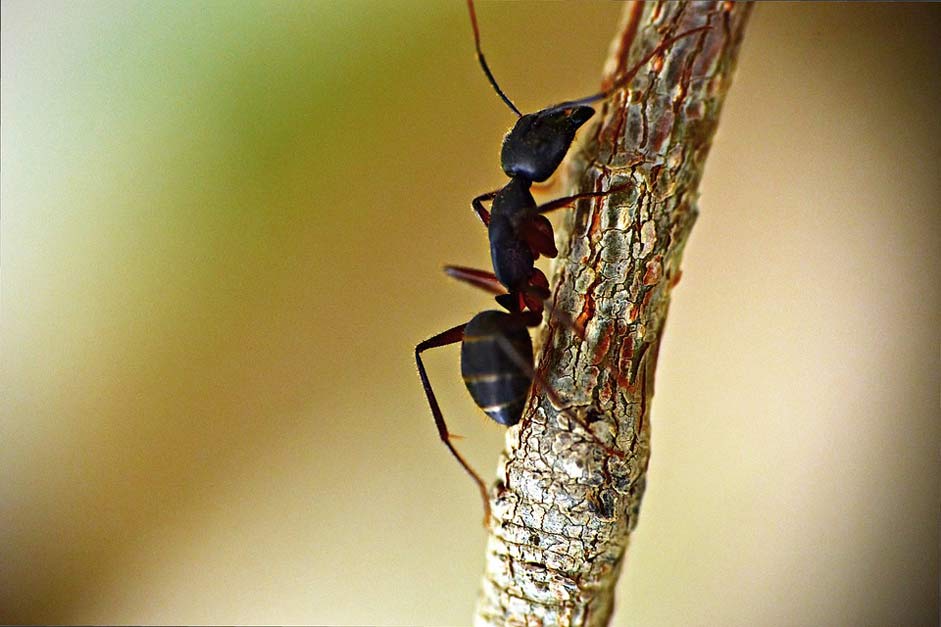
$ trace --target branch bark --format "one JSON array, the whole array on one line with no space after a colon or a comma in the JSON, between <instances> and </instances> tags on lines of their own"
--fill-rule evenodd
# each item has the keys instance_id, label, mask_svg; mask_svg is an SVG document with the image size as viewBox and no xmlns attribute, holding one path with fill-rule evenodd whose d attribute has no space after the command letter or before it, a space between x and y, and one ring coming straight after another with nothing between
<instances>
[{"instance_id":1,"label":"branch bark","mask_svg":"<svg viewBox=\"0 0 941 627\"><path fill-rule=\"evenodd\" d=\"M637 523L650 453L650 408L657 357L672 288L679 279L681 255L697 214L698 184L729 84L751 4L706 1L686 3L661 2L628 4L605 71L607 84L666 38L708 23L712 29L681 40L641 70L629 86L605 102L587 143L569 164L570 193L607 190L630 182L629 188L597 200L580 202L563 228L550 308L575 321L585 340L550 316L541 333L540 373L567 406L555 408L543 390L534 384L522 422L509 431L491 496L492 516L485 574L474 623L478 626L595 626L608 624L613 608L614 588L624 562L630 532ZM579 416L602 441L624 453L623 459L601 449L572 416Z\"/></svg>"}]
</instances>

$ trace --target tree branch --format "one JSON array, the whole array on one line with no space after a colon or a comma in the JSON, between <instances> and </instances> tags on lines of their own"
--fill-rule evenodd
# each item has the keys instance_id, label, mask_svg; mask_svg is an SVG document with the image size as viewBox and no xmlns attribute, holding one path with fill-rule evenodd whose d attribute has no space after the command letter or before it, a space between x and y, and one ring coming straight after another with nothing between
<instances>
[{"instance_id":1,"label":"tree branch","mask_svg":"<svg viewBox=\"0 0 941 627\"><path fill-rule=\"evenodd\" d=\"M484 580L476 616L476 625L606 625L612 613L614 588L624 561L630 531L636 526L650 452L650 407L658 352L672 288L679 279L682 252L697 214L696 200L705 160L731 78L750 5L708 1L685 3L661 2L629 5L606 68L606 85L668 37L708 23L712 29L680 40L640 71L629 86L605 102L587 143L569 165L570 193L601 191L628 184L628 188L599 199L580 201L567 222L553 280L555 291L548 308L559 313L543 327L539 373L566 403L565 408L555 408L543 389L534 384L522 423L509 430L491 500L493 513ZM590 424L596 437L624 453L623 459L598 446L574 417ZM585 338L566 324L559 324L567 317Z\"/></svg>"}]
</instances>

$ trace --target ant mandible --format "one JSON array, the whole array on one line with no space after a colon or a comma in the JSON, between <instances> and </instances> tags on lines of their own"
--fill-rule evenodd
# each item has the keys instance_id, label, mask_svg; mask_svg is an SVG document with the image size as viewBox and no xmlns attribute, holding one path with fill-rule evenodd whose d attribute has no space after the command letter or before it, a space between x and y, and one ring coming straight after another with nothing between
<instances>
[{"instance_id":1,"label":"ant mandible","mask_svg":"<svg viewBox=\"0 0 941 627\"><path fill-rule=\"evenodd\" d=\"M488 526L490 514L487 486L455 448L421 359L421 353L429 349L461 342L462 378L475 403L497 423L510 427L520 422L528 392L534 380L543 387L554 404L561 407L562 403L535 373L532 344L528 329L540 325L545 299L549 296L548 279L534 264L540 255L552 258L557 255L552 227L544 213L568 206L581 199L603 197L622 188L571 195L537 206L530 189L534 182L544 182L557 170L569 149L579 128L594 115L595 110L588 105L606 98L629 83L643 66L678 40L710 28L706 26L689 30L665 40L605 90L584 98L563 102L526 115L522 114L495 81L483 55L473 0L467 0L479 64L494 90L519 119L504 139L501 154L502 169L510 180L503 188L475 197L471 204L488 231L494 273L457 266L446 266L445 270L450 276L497 295L496 300L506 311L484 311L465 323L433 336L415 347L415 357L422 383L441 439L479 488L484 505L484 525ZM592 438L608 452L620 456L624 455L603 444L583 421L577 420ZM484 201L492 201L489 213L484 206Z\"/></svg>"}]
</instances>

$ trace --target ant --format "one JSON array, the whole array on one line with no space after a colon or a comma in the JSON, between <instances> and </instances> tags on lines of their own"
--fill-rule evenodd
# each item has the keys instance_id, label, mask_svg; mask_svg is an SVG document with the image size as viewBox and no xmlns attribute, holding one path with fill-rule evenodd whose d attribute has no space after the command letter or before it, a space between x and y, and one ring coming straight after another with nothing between
<instances>
[{"instance_id":1,"label":"ant","mask_svg":"<svg viewBox=\"0 0 941 627\"><path fill-rule=\"evenodd\" d=\"M532 344L528 329L541 323L545 300L550 295L548 279L534 264L540 255L552 258L557 255L552 226L544 214L553 210L569 206L582 199L602 197L624 188L616 187L604 192L581 193L537 205L530 190L532 184L546 181L558 168L574 140L576 133L596 112L589 105L606 98L629 83L644 65L678 40L710 28L706 26L689 30L665 40L605 90L584 98L563 102L524 116L503 91L490 71L482 51L473 0L466 0L474 35L477 59L492 88L519 119L504 139L501 154L502 170L511 179L503 188L474 198L471 206L488 231L494 273L458 266L445 266L446 274L496 295L496 302L507 311L490 310L475 315L469 322L453 327L418 344L415 349L416 364L441 439L479 488L484 504L484 525L488 526L490 514L487 486L455 448L421 359L421 353L426 350L461 342L462 378L475 403L496 422L509 427L520 422L529 389L535 381L543 387L554 404L562 408L562 402L535 372ZM623 457L621 453L603 444L583 421L578 420L592 438L608 452ZM484 206L484 201L491 201L490 212Z\"/></svg>"}]
</instances>

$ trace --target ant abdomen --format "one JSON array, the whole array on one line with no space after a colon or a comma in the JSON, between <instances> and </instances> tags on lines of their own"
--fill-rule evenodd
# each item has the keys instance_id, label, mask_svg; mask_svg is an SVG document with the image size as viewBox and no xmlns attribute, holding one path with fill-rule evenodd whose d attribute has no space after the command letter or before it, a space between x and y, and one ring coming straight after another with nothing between
<instances>
[{"instance_id":1,"label":"ant abdomen","mask_svg":"<svg viewBox=\"0 0 941 627\"><path fill-rule=\"evenodd\" d=\"M474 401L494 421L507 426L515 425L521 418L532 381L533 359L532 343L526 324L520 317L493 310L477 314L465 327L461 353L461 366L463 380Z\"/></svg>"}]
</instances>

